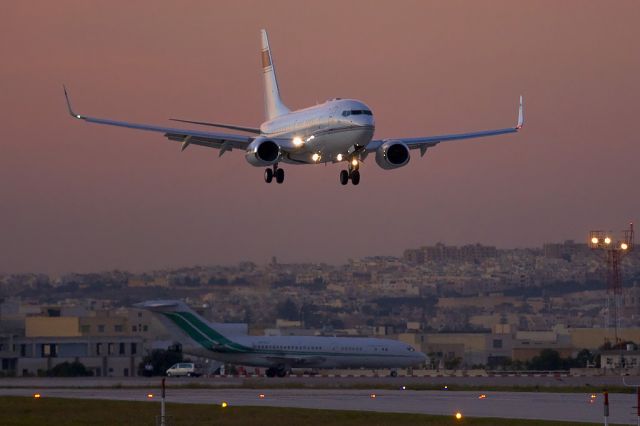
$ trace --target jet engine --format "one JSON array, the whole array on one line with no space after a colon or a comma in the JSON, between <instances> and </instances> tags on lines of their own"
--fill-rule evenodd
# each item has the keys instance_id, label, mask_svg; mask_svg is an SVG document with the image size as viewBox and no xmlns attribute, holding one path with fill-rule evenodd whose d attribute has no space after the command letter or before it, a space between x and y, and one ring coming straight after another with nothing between
<instances>
[{"instance_id":1,"label":"jet engine","mask_svg":"<svg viewBox=\"0 0 640 426\"><path fill-rule=\"evenodd\" d=\"M376 151L376 163L382 168L387 170L401 167L406 165L410 159L409 149L406 144L399 141L390 140L383 143Z\"/></svg>"},{"instance_id":2,"label":"jet engine","mask_svg":"<svg viewBox=\"0 0 640 426\"><path fill-rule=\"evenodd\" d=\"M280 148L278 144L271 140L260 138L256 138L247 148L245 156L247 161L254 166L268 166L277 162L280 156Z\"/></svg>"}]
</instances>

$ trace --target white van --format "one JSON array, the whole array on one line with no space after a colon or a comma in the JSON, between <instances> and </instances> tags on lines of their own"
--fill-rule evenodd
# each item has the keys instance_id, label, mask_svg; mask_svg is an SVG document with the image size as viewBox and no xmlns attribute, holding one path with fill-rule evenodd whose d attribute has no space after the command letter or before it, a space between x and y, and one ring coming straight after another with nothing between
<instances>
[{"instance_id":1,"label":"white van","mask_svg":"<svg viewBox=\"0 0 640 426\"><path fill-rule=\"evenodd\" d=\"M181 376L196 377L200 375L196 372L196 367L194 363L176 363L165 372L168 377L175 376Z\"/></svg>"}]
</instances>

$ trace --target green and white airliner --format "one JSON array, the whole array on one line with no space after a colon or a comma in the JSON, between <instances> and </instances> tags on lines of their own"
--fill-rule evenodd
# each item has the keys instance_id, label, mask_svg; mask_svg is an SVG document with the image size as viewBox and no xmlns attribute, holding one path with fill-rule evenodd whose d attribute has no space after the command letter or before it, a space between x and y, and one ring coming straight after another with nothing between
<instances>
[{"instance_id":1,"label":"green and white airliner","mask_svg":"<svg viewBox=\"0 0 640 426\"><path fill-rule=\"evenodd\" d=\"M149 310L158 316L161 321L173 334L181 345L185 353L234 364L267 368L266 374L270 377L278 376L283 378L293 368L386 368L393 369L418 366L426 361L426 356L410 345L396 340L373 338L307 336L248 336L246 324L210 323L195 312L183 302L175 300L157 300L138 303L135 307Z\"/></svg>"}]
</instances>

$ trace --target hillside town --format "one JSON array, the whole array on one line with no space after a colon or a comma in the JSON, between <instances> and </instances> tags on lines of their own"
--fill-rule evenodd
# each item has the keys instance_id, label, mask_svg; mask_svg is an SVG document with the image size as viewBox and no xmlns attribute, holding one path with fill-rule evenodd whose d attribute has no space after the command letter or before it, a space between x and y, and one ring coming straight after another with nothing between
<instances>
[{"instance_id":1,"label":"hillside town","mask_svg":"<svg viewBox=\"0 0 640 426\"><path fill-rule=\"evenodd\" d=\"M12 274L0 276L0 375L24 376L45 374L62 361L80 361L96 376L134 376L140 374L140 363L151 350L170 348L176 341L149 312L131 307L140 300L182 298L210 321L247 323L251 335L290 335L382 336L407 342L430 357L425 369L509 369L523 366L545 350L553 350L566 359L588 351L590 367L604 369L619 366L610 355L603 362L596 356L615 346L611 329L605 326L607 287L603 254L573 240L526 249L500 249L479 244L459 246L441 244L408 249L399 257L380 256L352 259L341 265L271 262L261 266L247 261L234 266L197 266L140 273L117 271L83 274L67 274L56 277L40 274ZM640 256L636 251L622 258L623 286L618 338L629 344L640 343Z\"/></svg>"}]
</instances>

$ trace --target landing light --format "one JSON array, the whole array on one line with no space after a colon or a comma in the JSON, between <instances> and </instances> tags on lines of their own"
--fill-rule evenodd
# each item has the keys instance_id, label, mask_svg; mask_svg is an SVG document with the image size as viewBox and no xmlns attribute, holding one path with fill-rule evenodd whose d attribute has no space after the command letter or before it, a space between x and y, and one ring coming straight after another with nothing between
<instances>
[{"instance_id":1,"label":"landing light","mask_svg":"<svg viewBox=\"0 0 640 426\"><path fill-rule=\"evenodd\" d=\"M604 240L605 244L609 245L611 242L611 238L607 237Z\"/></svg>"},{"instance_id":2,"label":"landing light","mask_svg":"<svg viewBox=\"0 0 640 426\"><path fill-rule=\"evenodd\" d=\"M478 399L486 399L487 397L487 395L486 394L482 394L480 395L479 395Z\"/></svg>"},{"instance_id":3,"label":"landing light","mask_svg":"<svg viewBox=\"0 0 640 426\"><path fill-rule=\"evenodd\" d=\"M266 398L265 397L265 394L261 394L263 393L259 394L259 398L262 399Z\"/></svg>"},{"instance_id":4,"label":"landing light","mask_svg":"<svg viewBox=\"0 0 640 426\"><path fill-rule=\"evenodd\" d=\"M224 400L221 404L221 408L226 408L228 407L228 403L225 401Z\"/></svg>"},{"instance_id":5,"label":"landing light","mask_svg":"<svg viewBox=\"0 0 640 426\"><path fill-rule=\"evenodd\" d=\"M316 153L315 152L312 156L312 160L315 162L316 162L320 159L320 155Z\"/></svg>"},{"instance_id":6,"label":"landing light","mask_svg":"<svg viewBox=\"0 0 640 426\"><path fill-rule=\"evenodd\" d=\"M294 146L298 147L302 145L304 143L302 139L299 137L294 137L292 141L294 145Z\"/></svg>"},{"instance_id":7,"label":"landing light","mask_svg":"<svg viewBox=\"0 0 640 426\"><path fill-rule=\"evenodd\" d=\"M315 137L316 136L312 135L310 136L305 140L308 142L314 139Z\"/></svg>"},{"instance_id":8,"label":"landing light","mask_svg":"<svg viewBox=\"0 0 640 426\"><path fill-rule=\"evenodd\" d=\"M354 167L358 165L358 161L357 159L353 159L351 162L351 163Z\"/></svg>"},{"instance_id":9,"label":"landing light","mask_svg":"<svg viewBox=\"0 0 640 426\"><path fill-rule=\"evenodd\" d=\"M461 420L462 418L463 417L461 412L457 412L455 413L455 417L457 420Z\"/></svg>"},{"instance_id":10,"label":"landing light","mask_svg":"<svg viewBox=\"0 0 640 426\"><path fill-rule=\"evenodd\" d=\"M595 237L594 236L591 240L591 243L594 244L594 245L599 243L599 239Z\"/></svg>"},{"instance_id":11,"label":"landing light","mask_svg":"<svg viewBox=\"0 0 640 426\"><path fill-rule=\"evenodd\" d=\"M155 396L151 393L148 393L147 396L148 399L151 399Z\"/></svg>"},{"instance_id":12,"label":"landing light","mask_svg":"<svg viewBox=\"0 0 640 426\"><path fill-rule=\"evenodd\" d=\"M78 119L82 118L81 115L77 114L76 116Z\"/></svg>"},{"instance_id":13,"label":"landing light","mask_svg":"<svg viewBox=\"0 0 640 426\"><path fill-rule=\"evenodd\" d=\"M343 156L342 154L338 154L336 158L337 161L341 161L343 160Z\"/></svg>"},{"instance_id":14,"label":"landing light","mask_svg":"<svg viewBox=\"0 0 640 426\"><path fill-rule=\"evenodd\" d=\"M370 398L374 399L378 396L374 393L372 393L371 395L370 393Z\"/></svg>"},{"instance_id":15,"label":"landing light","mask_svg":"<svg viewBox=\"0 0 640 426\"><path fill-rule=\"evenodd\" d=\"M40 393L36 393L32 396L36 399L37 399L41 398L41 394Z\"/></svg>"},{"instance_id":16,"label":"landing light","mask_svg":"<svg viewBox=\"0 0 640 426\"><path fill-rule=\"evenodd\" d=\"M626 250L628 249L628 245L626 243L622 243L620 247L622 250Z\"/></svg>"}]
</instances>

